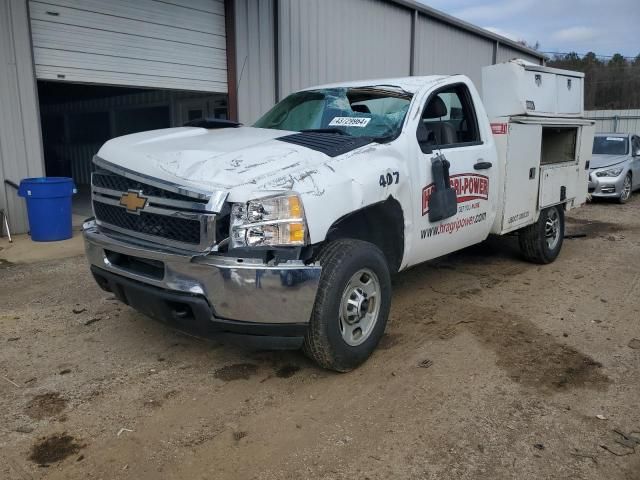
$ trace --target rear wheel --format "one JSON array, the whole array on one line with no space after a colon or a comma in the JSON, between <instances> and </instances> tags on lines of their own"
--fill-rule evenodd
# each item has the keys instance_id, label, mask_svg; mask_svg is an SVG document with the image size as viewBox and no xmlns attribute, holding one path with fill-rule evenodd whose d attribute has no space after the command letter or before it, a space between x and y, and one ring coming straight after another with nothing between
<instances>
[{"instance_id":1,"label":"rear wheel","mask_svg":"<svg viewBox=\"0 0 640 480\"><path fill-rule=\"evenodd\" d=\"M557 258L562 246L564 235L564 210L562 205L557 205L541 211L537 222L522 229L519 234L519 238L520 248L525 258L533 263L546 264L553 262Z\"/></svg>"},{"instance_id":2,"label":"rear wheel","mask_svg":"<svg viewBox=\"0 0 640 480\"><path fill-rule=\"evenodd\" d=\"M624 180L620 197L618 199L619 204L623 204L627 202L631 196L632 192L632 178L630 173L627 173Z\"/></svg>"},{"instance_id":3,"label":"rear wheel","mask_svg":"<svg viewBox=\"0 0 640 480\"><path fill-rule=\"evenodd\" d=\"M318 259L322 267L320 282L308 330L305 339L303 348L306 354L324 368L342 372L350 371L365 361L371 354L379 342L384 332L390 308L391 294L390 274L384 254L373 244L359 240L341 239L328 244L320 254Z\"/></svg>"}]
</instances>

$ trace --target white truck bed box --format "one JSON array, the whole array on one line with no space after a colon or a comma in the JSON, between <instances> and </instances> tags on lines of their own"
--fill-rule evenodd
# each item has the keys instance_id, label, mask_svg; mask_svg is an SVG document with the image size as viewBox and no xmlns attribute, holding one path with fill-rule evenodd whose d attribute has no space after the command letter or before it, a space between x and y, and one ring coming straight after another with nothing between
<instances>
[{"instance_id":1,"label":"white truck bed box","mask_svg":"<svg viewBox=\"0 0 640 480\"><path fill-rule=\"evenodd\" d=\"M587 163L590 159L595 128L593 121L582 119L567 119L548 117L515 116L494 118L491 123L500 164L504 177L504 190L497 217L492 229L493 233L505 234L534 223L540 210L556 204L565 204L567 210L580 206L586 201L588 170Z\"/></svg>"},{"instance_id":2,"label":"white truck bed box","mask_svg":"<svg viewBox=\"0 0 640 480\"><path fill-rule=\"evenodd\" d=\"M584 73L570 71L541 66L522 60L514 60L509 62L484 67L482 71L483 99L487 113L490 118L519 115L554 117L584 117Z\"/></svg>"}]
</instances>

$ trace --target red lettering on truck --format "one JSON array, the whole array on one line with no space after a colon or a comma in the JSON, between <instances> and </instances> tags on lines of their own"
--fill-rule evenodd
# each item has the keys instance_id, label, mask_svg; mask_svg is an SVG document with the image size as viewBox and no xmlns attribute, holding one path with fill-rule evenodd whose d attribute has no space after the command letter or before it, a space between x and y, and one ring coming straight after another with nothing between
<instances>
[{"instance_id":1,"label":"red lettering on truck","mask_svg":"<svg viewBox=\"0 0 640 480\"><path fill-rule=\"evenodd\" d=\"M470 173L464 173L451 176L450 178L451 186L456 192L458 204L467 202L473 200L487 200L489 192L489 180L487 176ZM422 216L426 215L429 210L429 199L435 188L433 183L424 187L422 191Z\"/></svg>"}]
</instances>

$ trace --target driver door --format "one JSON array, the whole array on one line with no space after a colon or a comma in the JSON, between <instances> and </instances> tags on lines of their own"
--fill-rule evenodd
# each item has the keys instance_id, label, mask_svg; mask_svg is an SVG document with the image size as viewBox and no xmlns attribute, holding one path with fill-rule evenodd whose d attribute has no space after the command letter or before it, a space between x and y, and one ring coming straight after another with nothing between
<instances>
[{"instance_id":1,"label":"driver door","mask_svg":"<svg viewBox=\"0 0 640 480\"><path fill-rule=\"evenodd\" d=\"M416 137L422 140L417 148L419 177L424 181L416 187L414 198L420 198L420 205L415 211L415 224L418 228L418 235L415 258L419 261L429 260L483 241L488 235L495 216L494 205L498 190L497 161L493 139L490 133L481 131L472 95L466 83L457 83L434 91L428 98L423 109ZM452 194L450 202L456 205L450 209L453 215L435 221L430 213L430 201L438 184L437 171L432 168L432 159L441 154L449 164L448 173L450 187L455 190L455 198ZM480 114L485 115L482 108Z\"/></svg>"}]
</instances>

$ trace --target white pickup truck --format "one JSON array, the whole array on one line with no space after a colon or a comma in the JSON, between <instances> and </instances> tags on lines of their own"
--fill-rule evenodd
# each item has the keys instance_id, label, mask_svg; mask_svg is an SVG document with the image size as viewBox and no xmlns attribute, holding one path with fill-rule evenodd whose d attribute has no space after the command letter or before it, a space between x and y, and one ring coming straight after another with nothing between
<instances>
[{"instance_id":1,"label":"white pickup truck","mask_svg":"<svg viewBox=\"0 0 640 480\"><path fill-rule=\"evenodd\" d=\"M93 159L92 196L94 218L84 224L85 249L97 284L140 312L196 333L240 335L246 344L263 343L280 348L301 348L322 367L339 371L350 371L368 358L384 333L391 304L391 274L485 240L489 234L518 233L524 259L539 263L553 262L562 247L565 211L585 203L594 124L583 118L583 75L514 61L483 70L484 103L472 82L463 75L415 77L341 83L309 88L286 97L251 127L218 120L201 120L191 126L139 133L109 140Z\"/></svg>"}]
</instances>

